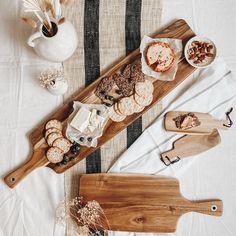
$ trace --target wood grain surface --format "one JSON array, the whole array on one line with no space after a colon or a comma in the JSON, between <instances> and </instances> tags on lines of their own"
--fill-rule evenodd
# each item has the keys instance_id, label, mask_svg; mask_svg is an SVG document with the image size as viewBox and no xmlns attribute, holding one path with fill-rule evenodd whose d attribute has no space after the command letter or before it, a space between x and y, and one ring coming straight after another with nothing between
<instances>
[{"instance_id":1,"label":"wood grain surface","mask_svg":"<svg viewBox=\"0 0 236 236\"><path fill-rule=\"evenodd\" d=\"M34 163L39 167L38 163L40 158L40 166L48 166L58 173L62 173L86 157L113 137L124 129L135 120L141 116L152 107L156 104L179 84L187 78L195 69L187 63L183 56L179 63L178 70L174 81L156 81L152 84L154 85L153 99L152 103L141 112L128 116L124 121L117 123L109 120L106 125L103 136L98 141L98 146L95 148L82 147L77 157L69 162L65 165L59 166L55 164L49 163L45 155L39 155L31 161L31 165L26 168L19 168L7 175L4 179L8 186L13 187L23 178L19 176L25 176L35 168ZM33 130L29 138L34 147L35 150L39 148L44 148L45 142L43 137L45 124L49 119L57 119L61 121L66 125L66 120L73 110L73 101L79 101L85 103L99 103L101 102L99 98L95 96L94 92L98 84L103 77L112 75L122 68L125 64L131 63L140 58L139 48L131 53L113 67L111 68L95 81L76 95L62 106L44 122ZM183 47L189 39L195 35L187 23L183 20L178 20L153 37L166 38L166 37L173 38L178 38L183 40ZM17 180L13 177L17 175ZM11 174L14 173L14 176Z\"/></svg>"},{"instance_id":2,"label":"wood grain surface","mask_svg":"<svg viewBox=\"0 0 236 236\"><path fill-rule=\"evenodd\" d=\"M187 129L186 130L177 128L175 123L174 118L185 115L189 113L188 111L171 111L167 113L166 112L164 124L165 124L165 129L172 132L186 134L197 135L210 134L212 133L214 129L226 129L230 128L226 126L229 122L226 120L217 120L209 114L208 113L194 112L190 112L192 113L197 117L200 122L200 125L198 126Z\"/></svg>"},{"instance_id":3,"label":"wood grain surface","mask_svg":"<svg viewBox=\"0 0 236 236\"><path fill-rule=\"evenodd\" d=\"M182 215L189 212L196 212L216 216L222 215L223 207L222 201L217 199L197 201L190 201L181 196L178 179L160 176L138 175L104 174L90 174L80 176L80 194L83 198L85 202L95 200L99 202L107 218L108 222L103 221L103 227L107 229L122 231L141 232L174 232L179 218Z\"/></svg>"},{"instance_id":4,"label":"wood grain surface","mask_svg":"<svg viewBox=\"0 0 236 236\"><path fill-rule=\"evenodd\" d=\"M214 147L219 144L221 140L219 132L215 129L211 134L207 135L186 135L175 141L173 145L173 149L168 151L161 154L162 159L167 161L167 163L172 160L175 160L176 157L179 157L181 159L195 155L199 154L208 150Z\"/></svg>"}]
</instances>

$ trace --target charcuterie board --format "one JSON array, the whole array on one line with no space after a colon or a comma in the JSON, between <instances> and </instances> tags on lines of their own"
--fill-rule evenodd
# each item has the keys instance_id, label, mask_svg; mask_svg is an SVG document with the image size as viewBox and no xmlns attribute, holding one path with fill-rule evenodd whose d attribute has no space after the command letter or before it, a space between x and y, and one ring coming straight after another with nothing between
<instances>
[{"instance_id":1,"label":"charcuterie board","mask_svg":"<svg viewBox=\"0 0 236 236\"><path fill-rule=\"evenodd\" d=\"M183 197L180 191L178 179L160 176L111 174L90 174L88 175L81 175L80 180L79 193L83 198L84 203L94 200L100 204L103 210L107 220L102 226L106 229L118 231L145 232L173 232L176 230L177 222L182 215L189 212L196 212L209 215L218 216L222 215L223 209L223 205L222 201L217 199L196 201L190 201Z\"/></svg>"},{"instance_id":2,"label":"charcuterie board","mask_svg":"<svg viewBox=\"0 0 236 236\"><path fill-rule=\"evenodd\" d=\"M43 136L44 134L44 129L46 122L50 119L56 119L66 124L66 120L73 111L73 101L79 101L85 103L101 103L100 99L94 94L95 89L103 77L110 76L117 72L122 67L139 59L140 55L139 49L136 49L122 60L110 69L90 85L81 91L72 99L67 102L46 120L32 131L29 137L31 143L32 143L34 151L31 158L27 162L5 177L4 179L7 185L12 188L28 174L36 168L42 166L46 166L53 169L56 173L61 173L85 158L117 134L142 115L149 109L157 103L190 75L196 69L187 63L183 56L182 56L178 66L178 70L175 79L172 81L155 81L153 84L154 88L153 97L151 104L145 107L145 109L140 112L126 117L123 121L119 122L108 121L104 129L103 135L98 140L98 144L96 148L81 147L79 154L73 160L69 161L66 165L60 166L49 162L45 155L47 145ZM195 35L187 23L183 20L177 20L157 34L152 36L156 38L175 38L182 39L184 46L189 39Z\"/></svg>"}]
</instances>

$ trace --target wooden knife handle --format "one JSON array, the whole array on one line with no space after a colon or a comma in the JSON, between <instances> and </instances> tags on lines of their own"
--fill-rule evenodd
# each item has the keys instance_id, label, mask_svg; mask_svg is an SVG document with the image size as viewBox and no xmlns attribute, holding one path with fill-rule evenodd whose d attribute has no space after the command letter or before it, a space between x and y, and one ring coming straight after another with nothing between
<instances>
[{"instance_id":1,"label":"wooden knife handle","mask_svg":"<svg viewBox=\"0 0 236 236\"><path fill-rule=\"evenodd\" d=\"M223 202L221 200L217 199L213 199L211 200L193 201L191 203L190 209L188 209L188 211L192 211L204 214L217 216L221 216L223 212Z\"/></svg>"},{"instance_id":2,"label":"wooden knife handle","mask_svg":"<svg viewBox=\"0 0 236 236\"><path fill-rule=\"evenodd\" d=\"M4 178L5 183L11 188L13 188L25 177L35 169L39 167L47 165L49 163L48 159L44 156L45 152L44 149L40 148L40 149L35 150L30 160L25 163L10 173L6 176Z\"/></svg>"}]
</instances>

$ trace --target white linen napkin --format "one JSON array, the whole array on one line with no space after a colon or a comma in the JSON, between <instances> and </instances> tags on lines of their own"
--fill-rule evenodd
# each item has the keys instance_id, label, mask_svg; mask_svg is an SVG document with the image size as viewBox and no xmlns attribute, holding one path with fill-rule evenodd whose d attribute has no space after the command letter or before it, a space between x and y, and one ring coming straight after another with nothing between
<instances>
[{"instance_id":1,"label":"white linen napkin","mask_svg":"<svg viewBox=\"0 0 236 236\"><path fill-rule=\"evenodd\" d=\"M145 130L129 149L124 152L123 154L110 169L108 172L135 173L152 174L156 175L158 174L172 176L176 177L181 175L187 167L188 167L194 162L195 158L201 156L202 154L197 155L193 157L182 160L168 167L165 166L160 159L160 154L172 148L172 143L182 135L165 132L163 125L163 117L166 112L171 110L203 112L207 112L211 114L216 118L224 118L225 113L231 106L236 97L236 80L222 59L218 58L213 66L199 71L198 79L185 91L173 95L178 98L173 101L170 95L170 98L165 99L164 103L168 104L163 112L151 126ZM109 236L124 236L145 235L144 233L109 232ZM150 236L153 234L148 234L146 235Z\"/></svg>"}]
</instances>

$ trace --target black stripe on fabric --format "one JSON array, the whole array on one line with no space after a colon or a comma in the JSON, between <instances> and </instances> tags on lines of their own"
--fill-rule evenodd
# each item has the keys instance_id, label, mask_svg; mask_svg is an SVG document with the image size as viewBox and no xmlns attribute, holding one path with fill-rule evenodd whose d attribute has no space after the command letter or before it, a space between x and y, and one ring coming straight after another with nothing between
<instances>
[{"instance_id":1,"label":"black stripe on fabric","mask_svg":"<svg viewBox=\"0 0 236 236\"><path fill-rule=\"evenodd\" d=\"M84 8L84 52L85 56L84 61L85 59L85 84L86 86L93 82L97 78L99 77L100 73L99 47L99 0L86 0ZM101 172L101 155L100 148L86 158L86 173L92 173Z\"/></svg>"},{"instance_id":2,"label":"black stripe on fabric","mask_svg":"<svg viewBox=\"0 0 236 236\"><path fill-rule=\"evenodd\" d=\"M126 54L128 54L135 49L139 47L141 39L141 35L140 31L141 25L141 16L142 0L126 0L126 4L125 25L125 34L126 50ZM141 135L142 131L142 118L137 119L137 120L127 127L127 147L130 147L135 140Z\"/></svg>"}]
</instances>

